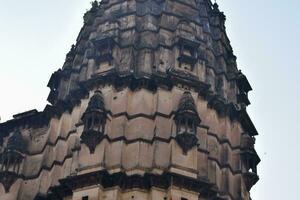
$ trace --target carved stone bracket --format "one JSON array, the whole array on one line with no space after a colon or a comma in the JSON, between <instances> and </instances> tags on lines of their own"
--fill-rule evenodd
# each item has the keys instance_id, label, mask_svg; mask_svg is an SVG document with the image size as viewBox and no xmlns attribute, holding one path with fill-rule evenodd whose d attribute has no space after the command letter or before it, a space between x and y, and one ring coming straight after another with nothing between
<instances>
[{"instance_id":1,"label":"carved stone bracket","mask_svg":"<svg viewBox=\"0 0 300 200\"><path fill-rule=\"evenodd\" d=\"M11 187L16 181L18 179L18 175L16 173L8 171L2 171L4 172L0 172L0 181L3 185L6 193L8 193Z\"/></svg>"},{"instance_id":2,"label":"carved stone bracket","mask_svg":"<svg viewBox=\"0 0 300 200\"><path fill-rule=\"evenodd\" d=\"M250 191L253 185L255 185L259 179L258 175L255 173L251 172L247 172L243 174L244 182L245 180L245 185L248 191Z\"/></svg>"},{"instance_id":3,"label":"carved stone bracket","mask_svg":"<svg viewBox=\"0 0 300 200\"><path fill-rule=\"evenodd\" d=\"M89 149L91 153L94 153L96 147L100 142L103 137L104 134L100 132L91 130L87 130L89 131L84 131L81 136L82 143L84 143Z\"/></svg>"},{"instance_id":4,"label":"carved stone bracket","mask_svg":"<svg viewBox=\"0 0 300 200\"><path fill-rule=\"evenodd\" d=\"M177 138L175 138L178 144L182 149L184 153L186 153L194 147L197 146L198 140L198 139L194 134L184 133L182 134L180 134L175 137Z\"/></svg>"}]
</instances>

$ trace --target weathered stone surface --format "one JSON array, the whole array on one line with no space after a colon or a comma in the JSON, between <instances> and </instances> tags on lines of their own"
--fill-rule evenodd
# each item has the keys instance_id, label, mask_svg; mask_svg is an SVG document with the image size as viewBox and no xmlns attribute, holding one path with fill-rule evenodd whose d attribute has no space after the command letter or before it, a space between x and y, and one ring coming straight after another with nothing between
<instances>
[{"instance_id":1,"label":"weathered stone surface","mask_svg":"<svg viewBox=\"0 0 300 200\"><path fill-rule=\"evenodd\" d=\"M84 18L84 24L75 44L67 55L63 67L51 76L48 86L51 90L48 99L50 103L43 112L31 111L15 115L14 119L0 124L0 154L10 151L21 153L16 162L8 161L5 156L0 159L0 199L13 200L50 199L79 200L86 199L142 199L190 200L205 199L241 199L250 200L250 189L258 180L256 167L260 160L254 148L254 136L258 134L245 109L250 102L246 94L252 89L246 77L237 68L236 60L225 31L225 16L219 10L217 5L208 0L104 0L100 3L95 2Z\"/></svg>"}]
</instances>

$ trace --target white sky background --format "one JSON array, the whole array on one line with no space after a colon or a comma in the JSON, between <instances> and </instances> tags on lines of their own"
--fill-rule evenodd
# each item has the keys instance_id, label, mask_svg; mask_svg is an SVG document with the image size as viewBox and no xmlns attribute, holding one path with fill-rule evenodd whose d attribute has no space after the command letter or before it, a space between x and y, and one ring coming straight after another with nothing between
<instances>
[{"instance_id":1,"label":"white sky background","mask_svg":"<svg viewBox=\"0 0 300 200\"><path fill-rule=\"evenodd\" d=\"M227 17L226 25L228 34L235 53L238 59L239 68L246 74L254 90L250 94L251 105L249 106L248 111L260 134L257 138L256 146L262 161L258 168L261 181L252 189L252 196L254 200L297 200L300 175L299 169L300 137L299 119L300 109L300 69L299 51L300 43L300 0L218 0L220 7ZM62 66L67 52L75 41L83 22L82 17L85 11L90 7L89 0L29 0L25 1L5 0L0 0L0 110L0 115L3 122L11 118L14 114L35 108L41 111L45 107L49 90L46 86L52 73Z\"/></svg>"}]
</instances>

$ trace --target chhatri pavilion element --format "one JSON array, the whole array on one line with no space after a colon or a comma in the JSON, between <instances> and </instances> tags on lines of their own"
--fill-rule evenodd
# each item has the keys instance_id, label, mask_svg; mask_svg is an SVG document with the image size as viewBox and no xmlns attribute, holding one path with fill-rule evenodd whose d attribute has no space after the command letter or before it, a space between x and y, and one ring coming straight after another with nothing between
<instances>
[{"instance_id":1,"label":"chhatri pavilion element","mask_svg":"<svg viewBox=\"0 0 300 200\"><path fill-rule=\"evenodd\" d=\"M94 1L91 8L84 16L84 24L75 43L71 49L62 68L53 73L48 84L50 91L48 98L49 103L42 112L33 110L15 115L13 119L0 124L0 200L18 200L48 199L55 200L190 200L250 200L250 188L258 181L257 166L260 161L254 147L257 131L246 111L249 104L248 93L252 89L245 75L238 70L235 57L225 30L225 15L209 0L104 0L100 2Z\"/></svg>"}]
</instances>

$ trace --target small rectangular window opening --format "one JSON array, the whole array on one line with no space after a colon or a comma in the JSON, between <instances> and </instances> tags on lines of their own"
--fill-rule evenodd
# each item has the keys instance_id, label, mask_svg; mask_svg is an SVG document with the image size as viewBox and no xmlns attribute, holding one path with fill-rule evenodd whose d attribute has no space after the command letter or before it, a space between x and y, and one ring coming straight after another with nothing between
<instances>
[{"instance_id":1,"label":"small rectangular window opening","mask_svg":"<svg viewBox=\"0 0 300 200\"><path fill-rule=\"evenodd\" d=\"M88 200L89 199L88 196L84 196L83 198L82 196L82 200Z\"/></svg>"}]
</instances>

